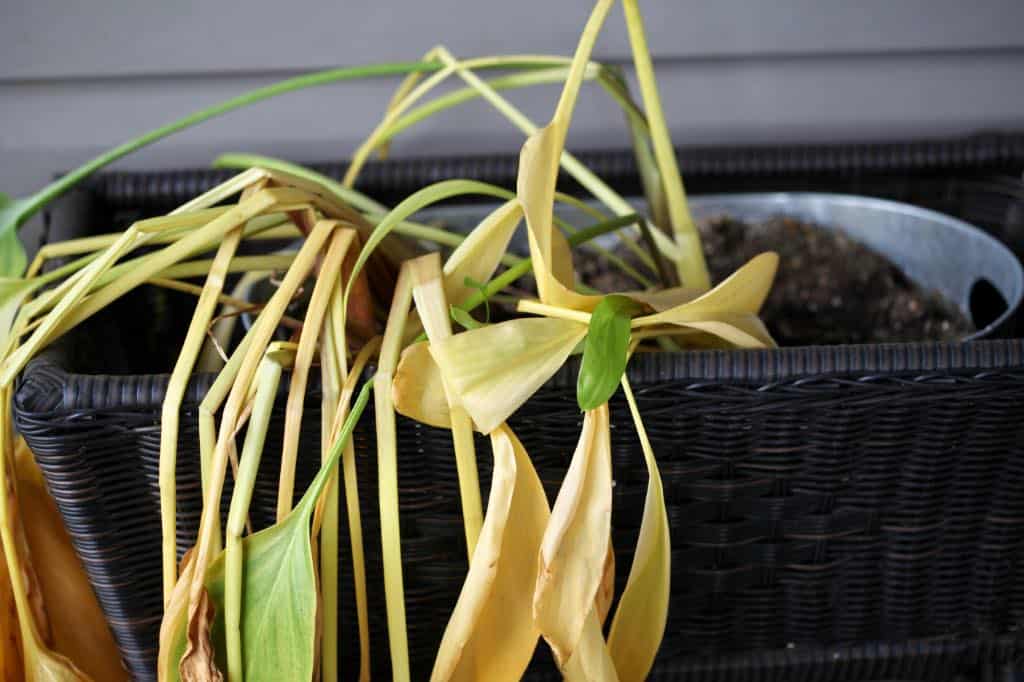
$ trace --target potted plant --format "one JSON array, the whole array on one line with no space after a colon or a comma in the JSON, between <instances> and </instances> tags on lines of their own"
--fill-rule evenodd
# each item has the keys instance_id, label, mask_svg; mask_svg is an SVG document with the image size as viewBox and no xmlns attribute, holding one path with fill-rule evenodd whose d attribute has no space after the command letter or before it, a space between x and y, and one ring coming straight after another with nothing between
<instances>
[{"instance_id":1,"label":"potted plant","mask_svg":"<svg viewBox=\"0 0 1024 682\"><path fill-rule=\"evenodd\" d=\"M664 124L636 4L625 2L646 116L631 101L616 74L589 65L592 43L612 3L601 0L587 25L573 61L544 76L567 81L551 123L536 130L471 69L438 48L423 63L390 69L458 74L478 93L529 131L514 193L476 180L447 180L416 192L388 211L352 189L362 158L427 109L406 113L430 82L408 81L340 184L276 160L228 157L221 164L253 166L162 218L139 222L115 236L55 246L42 255L78 256L60 269L12 281L8 299L13 325L0 375L6 389L26 369L16 402L18 427L36 453L135 676L152 675L155 623L162 619L157 667L160 679L304 678L339 674L338 622L356 635L358 675L369 676L371 651L382 652L396 680L425 675L424 655L435 679L520 677L543 636L559 673L570 679L643 679L661 651L663 669L692 675L719 662L692 657L745 647L765 658L739 665L791 673L835 643L863 641L866 654L837 648L828 666L877 657L881 641L935 639L939 658L959 655L964 627L1000 630L1007 614L986 596L1013 577L975 572L977 561L1012 567L1021 539L1000 530L1016 510L1017 426L1019 342L778 350L758 314L773 282L778 256L757 255L713 289ZM39 354L53 341L146 281L199 296L169 379L70 380ZM583 79L597 76L627 111L653 222L562 150L575 99ZM789 214L855 229L876 248L918 218L931 238L942 218L887 205L853 202L861 213L824 217L814 209L851 210L849 199L784 197ZM661 287L604 294L577 287L570 248L631 226L640 238L604 255L628 276L648 262ZM429 205L468 193L500 199L467 237L408 221ZM251 328L230 343L216 375L191 377L218 307L254 313ZM26 603L32 584L12 583L26 663L75 679L74 664L50 652ZM594 208L554 191L560 163L612 211L587 228L559 222L555 201L592 213ZM529 271L539 297L517 297L513 320L472 315ZM244 301L245 281L226 291L229 274L280 271L268 302ZM89 383L132 392L139 411L114 417L95 396L77 394ZM905 275L966 301L966 294L901 251ZM708 204L748 220L763 218L777 196ZM1014 306L1022 293L1020 267L982 271ZM240 245L300 234L298 251L237 256ZM16 551L17 517L6 516L4 543L12 576L30 566L28 552ZM990 252L986 266L1009 252L961 224L938 228ZM437 254L415 256L394 233L456 246L443 265ZM40 398L47 381L60 385L63 414L48 422ZM147 549L114 568L110 550L124 546L104 525ZM529 260L507 252L519 222L526 222ZM911 655L886 658L886 674L907 675L914 660ZM101 578L115 572L164 589L145 591ZM122 454L145 440L148 456L126 462ZM339 617L338 588L351 588L347 617ZM262 456L267 442L282 442L279 463ZM306 285L309 302L293 315L292 304ZM871 219L904 221L871 233ZM56 420L68 440L47 443ZM144 498L159 511L140 514ZM382 331L375 313L388 310Z\"/></svg>"}]
</instances>

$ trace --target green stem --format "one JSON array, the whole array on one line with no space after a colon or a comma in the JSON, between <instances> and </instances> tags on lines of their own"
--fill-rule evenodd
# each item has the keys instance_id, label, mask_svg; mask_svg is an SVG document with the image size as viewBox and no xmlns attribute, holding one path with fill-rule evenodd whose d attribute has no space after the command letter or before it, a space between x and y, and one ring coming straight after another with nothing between
<instances>
[{"instance_id":1,"label":"green stem","mask_svg":"<svg viewBox=\"0 0 1024 682\"><path fill-rule=\"evenodd\" d=\"M243 667L241 640L243 557L241 540L255 484L270 419L282 372L282 365L273 358L267 357L263 361L260 369L254 405L245 438L236 481L228 515L225 554L225 635L229 680L241 680Z\"/></svg>"},{"instance_id":2,"label":"green stem","mask_svg":"<svg viewBox=\"0 0 1024 682\"><path fill-rule=\"evenodd\" d=\"M416 124L436 114L482 96L481 92L472 87L466 87L445 94L408 112L398 119L381 135L380 142L385 143ZM524 72L488 80L487 84L495 91L523 88L541 84L562 83L568 73L568 67Z\"/></svg>"},{"instance_id":3,"label":"green stem","mask_svg":"<svg viewBox=\"0 0 1024 682\"><path fill-rule=\"evenodd\" d=\"M658 166L676 244L679 249L679 257L675 261L682 285L706 290L710 288L710 280L699 235L688 207L685 190L666 122L642 19L637 0L626 0L622 3L637 77L643 102L647 112L654 155Z\"/></svg>"},{"instance_id":4,"label":"green stem","mask_svg":"<svg viewBox=\"0 0 1024 682\"><path fill-rule=\"evenodd\" d=\"M457 307L468 313L531 271L532 261L529 257L519 263L511 267L492 279L481 289L476 291L461 304ZM599 236L627 226L636 222L639 217L634 214L621 216L589 226L574 233L567 238L570 246L576 246L584 243Z\"/></svg>"},{"instance_id":5,"label":"green stem","mask_svg":"<svg viewBox=\"0 0 1024 682\"><path fill-rule=\"evenodd\" d=\"M331 473L341 457L345 446L350 438L360 417L365 409L373 388L373 376L366 379L339 433L338 437L331 447L329 456L295 508L295 513L311 513L314 506L322 493Z\"/></svg>"},{"instance_id":6,"label":"green stem","mask_svg":"<svg viewBox=\"0 0 1024 682\"><path fill-rule=\"evenodd\" d=\"M105 152L51 183L26 199L17 221L18 226L51 202L96 171L139 149L184 129L229 112L275 96L298 90L348 80L441 70L444 66L438 61L421 62L398 62L332 69L299 76L253 90L155 129Z\"/></svg>"},{"instance_id":7,"label":"green stem","mask_svg":"<svg viewBox=\"0 0 1024 682\"><path fill-rule=\"evenodd\" d=\"M390 209L357 190L345 186L329 177L298 164L266 156L242 153L227 153L216 158L212 165L216 168L244 169L254 167L260 167L270 170L275 170L317 183L343 201L362 212L371 222L379 223L389 213ZM396 233L417 239L421 239L445 246L456 247L464 241L466 235L453 233L438 227L402 220L394 229ZM501 261L510 266L518 262L520 258L507 254Z\"/></svg>"}]
</instances>

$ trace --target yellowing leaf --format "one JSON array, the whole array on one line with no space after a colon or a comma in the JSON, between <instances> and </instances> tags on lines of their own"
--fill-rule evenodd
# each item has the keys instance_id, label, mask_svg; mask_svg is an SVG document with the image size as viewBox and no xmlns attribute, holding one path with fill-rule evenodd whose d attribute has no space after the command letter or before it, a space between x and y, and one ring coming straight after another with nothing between
<instances>
[{"instance_id":1,"label":"yellowing leaf","mask_svg":"<svg viewBox=\"0 0 1024 682\"><path fill-rule=\"evenodd\" d=\"M532 560L537 554L550 514L542 485L524 448L509 428L503 425L491 433L494 467L487 512L466 580L444 634L431 677L432 681L465 680L511 681L520 679L532 656L539 633L533 622L531 601L523 598L535 585L537 564Z\"/></svg>"},{"instance_id":2,"label":"yellowing leaf","mask_svg":"<svg viewBox=\"0 0 1024 682\"><path fill-rule=\"evenodd\" d=\"M392 397L395 409L398 413L415 420L439 428L451 429L450 412L439 367L430 352L430 344L424 341L408 346L402 353L392 382Z\"/></svg>"},{"instance_id":3,"label":"yellowing leaf","mask_svg":"<svg viewBox=\"0 0 1024 682\"><path fill-rule=\"evenodd\" d=\"M557 109L549 124L531 135L521 149L517 182L517 194L522 204L527 223L534 273L541 302L588 312L599 303L601 297L580 295L572 291L573 280L571 264L566 262L567 247L563 243L565 238L553 228L553 206L560 159L573 110L598 33L613 4L613 0L599 0L592 11L578 44Z\"/></svg>"},{"instance_id":4,"label":"yellowing leaf","mask_svg":"<svg viewBox=\"0 0 1024 682\"><path fill-rule=\"evenodd\" d=\"M12 594L14 598L22 648L22 659L26 682L92 682L90 678L64 656L49 649L41 633L36 620L40 618L30 602L30 592L37 594L38 587L33 584L35 574L29 561L16 544L15 535L21 534L17 500L13 486L7 475L9 450L0 464L4 500L0 500L3 511L2 529L4 550L3 557L7 564ZM10 394L4 391L5 398Z\"/></svg>"},{"instance_id":5,"label":"yellowing leaf","mask_svg":"<svg viewBox=\"0 0 1024 682\"><path fill-rule=\"evenodd\" d=\"M655 325L670 324L698 330L722 339L740 348L753 348L774 347L775 343L757 314L769 291L778 265L778 255L768 252L756 256L716 287L700 297L654 314L632 319L632 325L634 329Z\"/></svg>"},{"instance_id":6,"label":"yellowing leaf","mask_svg":"<svg viewBox=\"0 0 1024 682\"><path fill-rule=\"evenodd\" d=\"M14 593L8 573L6 561L0 555L0 682L21 682L25 679L22 658L22 644Z\"/></svg>"},{"instance_id":7,"label":"yellowing leaf","mask_svg":"<svg viewBox=\"0 0 1024 682\"><path fill-rule=\"evenodd\" d=\"M564 667L578 646L588 617L596 619L595 602L603 577L611 529L611 507L612 491L609 411L607 404L586 413L580 439L555 502L541 548L537 583L533 598L534 617L541 632L550 645L557 661Z\"/></svg>"},{"instance_id":8,"label":"yellowing leaf","mask_svg":"<svg viewBox=\"0 0 1024 682\"><path fill-rule=\"evenodd\" d=\"M457 469L467 550L470 555L474 553L483 520L483 515L472 422L466 411L460 404L457 396L445 386L445 393L448 404ZM442 270L439 254L433 253L408 261L414 283L413 296L421 321L431 343L440 342L452 336L449 314L449 306L445 295Z\"/></svg>"},{"instance_id":9,"label":"yellowing leaf","mask_svg":"<svg viewBox=\"0 0 1024 682\"><path fill-rule=\"evenodd\" d=\"M586 334L587 326L576 321L552 318L521 318L457 334L429 347L448 386L455 392L480 431L486 433L493 431L513 413L562 366L565 360Z\"/></svg>"},{"instance_id":10,"label":"yellowing leaf","mask_svg":"<svg viewBox=\"0 0 1024 682\"><path fill-rule=\"evenodd\" d=\"M171 682L178 679L178 665L185 648L185 636L188 612L189 585L192 579L194 567L193 559L194 553L191 548L183 558L179 571L179 576L165 606L159 634L159 648L157 672L159 682Z\"/></svg>"},{"instance_id":11,"label":"yellowing leaf","mask_svg":"<svg viewBox=\"0 0 1024 682\"><path fill-rule=\"evenodd\" d=\"M614 664L602 635L600 622L595 606L586 616L578 645L569 659L560 667L565 682L616 682L618 678Z\"/></svg>"},{"instance_id":12,"label":"yellowing leaf","mask_svg":"<svg viewBox=\"0 0 1024 682\"><path fill-rule=\"evenodd\" d=\"M559 230L553 230L551 237L551 274L564 287L572 291L576 285L576 277L571 248L566 237Z\"/></svg>"},{"instance_id":13,"label":"yellowing leaf","mask_svg":"<svg viewBox=\"0 0 1024 682\"><path fill-rule=\"evenodd\" d=\"M567 246L562 243L566 240L553 226L554 189L558 173L558 166L564 140L564 130L559 130L553 123L531 136L523 146L520 153L517 191L526 219L534 274L541 302L589 312L600 302L601 296L580 295L571 289L574 277L571 273L571 261L566 262Z\"/></svg>"},{"instance_id":14,"label":"yellowing leaf","mask_svg":"<svg viewBox=\"0 0 1024 682\"><path fill-rule=\"evenodd\" d=\"M622 294L636 301L647 305L656 312L661 312L692 301L704 293L698 289L685 287L676 287L668 289L641 292L631 291Z\"/></svg>"},{"instance_id":15,"label":"yellowing leaf","mask_svg":"<svg viewBox=\"0 0 1024 682\"><path fill-rule=\"evenodd\" d=\"M90 678L75 667L68 659L45 648L34 642L31 646L33 652L25 657L26 682L93 682Z\"/></svg>"},{"instance_id":16,"label":"yellowing leaf","mask_svg":"<svg viewBox=\"0 0 1024 682\"><path fill-rule=\"evenodd\" d=\"M32 556L44 558L34 563L49 620L54 651L65 656L86 674L97 680L109 681L128 680L128 675L121 663L120 654L100 606L73 546L55 502L49 492L34 457L23 439L19 438L15 448L15 468L20 516L24 525L26 538ZM73 603L74 609L64 608Z\"/></svg>"},{"instance_id":17,"label":"yellowing leaf","mask_svg":"<svg viewBox=\"0 0 1024 682\"><path fill-rule=\"evenodd\" d=\"M778 265L778 255L772 252L766 252L754 257L717 286L700 297L656 314L635 318L633 324L634 328L664 323L678 324L679 319L688 322L699 320L707 313L758 313L771 287Z\"/></svg>"},{"instance_id":18,"label":"yellowing leaf","mask_svg":"<svg viewBox=\"0 0 1024 682\"><path fill-rule=\"evenodd\" d=\"M662 640L667 618L670 592L671 562L670 536L662 484L656 461L628 381L624 376L622 384L642 447L649 477L640 532L627 584L619 602L608 639L608 647L620 679L626 682L639 682L647 678Z\"/></svg>"},{"instance_id":19,"label":"yellowing leaf","mask_svg":"<svg viewBox=\"0 0 1024 682\"><path fill-rule=\"evenodd\" d=\"M610 541L604 565L602 578L595 601L596 612L598 617L599 623L603 626L611 607L614 597L616 562L614 548Z\"/></svg>"},{"instance_id":20,"label":"yellowing leaf","mask_svg":"<svg viewBox=\"0 0 1024 682\"><path fill-rule=\"evenodd\" d=\"M723 339L740 348L770 348L776 345L774 341L760 319L754 314L739 313L735 314L724 313L718 314L708 313L700 316L704 319L689 322L679 321L678 325L700 330Z\"/></svg>"},{"instance_id":21,"label":"yellowing leaf","mask_svg":"<svg viewBox=\"0 0 1024 682\"><path fill-rule=\"evenodd\" d=\"M517 200L512 199L501 205L486 217L451 254L444 265L444 289L447 300L450 304L459 305L476 291L465 284L467 278L479 282L486 282L491 278L505 253L512 236L522 217L522 209Z\"/></svg>"}]
</instances>

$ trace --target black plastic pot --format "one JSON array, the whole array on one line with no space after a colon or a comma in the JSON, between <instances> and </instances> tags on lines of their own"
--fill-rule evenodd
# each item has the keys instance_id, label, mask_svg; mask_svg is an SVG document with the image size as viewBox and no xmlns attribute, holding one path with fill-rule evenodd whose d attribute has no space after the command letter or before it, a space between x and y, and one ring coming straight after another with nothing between
<instances>
[{"instance_id":1,"label":"black plastic pot","mask_svg":"<svg viewBox=\"0 0 1024 682\"><path fill-rule=\"evenodd\" d=\"M1023 651L1018 628L1024 618L1024 387L1024 340L982 340L963 344L908 344L699 352L638 358L629 371L666 478L673 529L673 599L665 641L654 677L667 680L916 679L988 678L1010 669ZM169 359L152 352L170 344L189 302L139 292L36 359L22 376L15 399L16 422L39 459L133 674L152 680L159 618L159 520L156 479L160 408L166 381ZM860 192L873 184L984 226L1005 239L1019 227L1024 186L1001 173L1024 168L1021 137L976 142L777 150L699 150L688 176L691 190L768 189L804 178L827 192ZM454 461L448 433L399 419L402 526L414 671L424 679L464 572ZM222 178L208 172L105 176L63 206L51 224L79 233L110 230L127 220L160 211ZM579 417L574 398L575 366L569 365L511 420L545 481L558 482L578 437ZM620 586L628 572L644 479L642 459L628 416L618 398L612 403L616 478L615 519ZM387 677L375 488L371 414L357 429L358 460L369 565L375 677ZM211 377L196 376L183 412L179 473L179 550L190 544L200 508L194 408ZM467 165L446 161L399 166L392 177L376 166L369 178L390 177L405 190ZM342 540L343 665L354 671L355 640L347 542ZM277 453L269 446L254 501L255 525L268 523L274 508ZM154 343L140 355L120 336L130 320L148 316L139 327ZM994 266L981 270L1008 303L1020 297L1020 269L1005 288ZM507 167L499 160L475 165L486 180ZM480 470L485 487L491 474L487 447L481 442ZM312 477L316 461L300 461L299 488ZM267 443L280 443L282 418L276 416ZM311 428L302 451L315 447L317 430ZM318 424L317 400L310 400L310 424ZM987 331L1006 331L1007 317Z\"/></svg>"}]
</instances>

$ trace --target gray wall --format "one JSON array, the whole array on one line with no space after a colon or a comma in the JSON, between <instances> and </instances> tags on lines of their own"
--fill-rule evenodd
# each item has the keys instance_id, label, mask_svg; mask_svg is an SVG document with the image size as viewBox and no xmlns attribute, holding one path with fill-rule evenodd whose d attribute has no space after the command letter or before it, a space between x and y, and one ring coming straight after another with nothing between
<instances>
[{"instance_id":1,"label":"gray wall","mask_svg":"<svg viewBox=\"0 0 1024 682\"><path fill-rule=\"evenodd\" d=\"M0 0L0 190L25 193L51 175L130 135L245 90L310 69L378 61L415 59L435 43L444 42L459 56L506 52L571 52L591 4L590 0L336 0L332 1L192 0L73 2L66 0ZM674 139L681 144L882 138L935 135L1024 126L1024 0L675 0L645 1L644 8ZM122 162L121 168L202 165L221 151L258 151L302 160L346 157L377 119L394 84L384 81L334 86L286 96L209 123ZM471 104L405 134L394 147L396 154L515 149L521 137L483 104ZM618 113L592 88L580 104L570 146L615 146L627 144ZM621 10L615 9L598 44L598 59L627 62L628 47ZM540 121L552 110L558 90L547 88L517 94L515 99Z\"/></svg>"}]
</instances>

